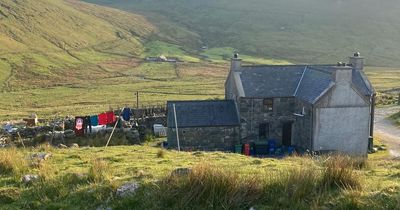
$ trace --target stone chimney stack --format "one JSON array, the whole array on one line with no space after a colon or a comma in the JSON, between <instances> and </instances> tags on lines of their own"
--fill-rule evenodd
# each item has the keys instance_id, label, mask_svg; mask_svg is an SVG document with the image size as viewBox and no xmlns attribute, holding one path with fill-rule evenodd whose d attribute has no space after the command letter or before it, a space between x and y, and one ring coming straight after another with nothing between
<instances>
[{"instance_id":1,"label":"stone chimney stack","mask_svg":"<svg viewBox=\"0 0 400 210\"><path fill-rule=\"evenodd\" d=\"M344 63L340 62L339 62L335 68L332 76L334 81L338 84L350 84L352 81L352 67L349 66Z\"/></svg>"},{"instance_id":2,"label":"stone chimney stack","mask_svg":"<svg viewBox=\"0 0 400 210\"><path fill-rule=\"evenodd\" d=\"M236 52L231 60L231 71L235 71L240 70L241 67L242 59L239 58L239 54L237 53Z\"/></svg>"},{"instance_id":3,"label":"stone chimney stack","mask_svg":"<svg viewBox=\"0 0 400 210\"><path fill-rule=\"evenodd\" d=\"M355 52L353 56L349 58L349 62L354 69L360 71L362 71L364 67L364 59L359 52Z\"/></svg>"}]
</instances>

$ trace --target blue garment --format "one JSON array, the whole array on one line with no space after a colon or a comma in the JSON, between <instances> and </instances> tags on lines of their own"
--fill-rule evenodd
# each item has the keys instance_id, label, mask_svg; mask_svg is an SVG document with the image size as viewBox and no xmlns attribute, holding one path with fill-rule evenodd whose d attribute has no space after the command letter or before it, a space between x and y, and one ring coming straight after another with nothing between
<instances>
[{"instance_id":1,"label":"blue garment","mask_svg":"<svg viewBox=\"0 0 400 210\"><path fill-rule=\"evenodd\" d=\"M124 121L129 121L131 117L132 114L131 109L126 107L126 109L125 107L122 113L122 116Z\"/></svg>"},{"instance_id":2,"label":"blue garment","mask_svg":"<svg viewBox=\"0 0 400 210\"><path fill-rule=\"evenodd\" d=\"M92 116L90 116L90 121L92 126L98 126L99 122L98 121L98 116L96 115Z\"/></svg>"}]
</instances>

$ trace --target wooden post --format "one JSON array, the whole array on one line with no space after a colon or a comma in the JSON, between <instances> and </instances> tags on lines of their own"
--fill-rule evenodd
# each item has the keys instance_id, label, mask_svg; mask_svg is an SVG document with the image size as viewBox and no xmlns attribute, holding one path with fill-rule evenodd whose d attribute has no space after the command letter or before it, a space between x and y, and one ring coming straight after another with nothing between
<instances>
[{"instance_id":1,"label":"wooden post","mask_svg":"<svg viewBox=\"0 0 400 210\"><path fill-rule=\"evenodd\" d=\"M399 92L398 99L398 105L400 105L400 94Z\"/></svg>"},{"instance_id":2,"label":"wooden post","mask_svg":"<svg viewBox=\"0 0 400 210\"><path fill-rule=\"evenodd\" d=\"M55 122L57 118L57 114L54 118L53 123L52 135L50 140L50 144L53 145L53 141L55 133L56 122L55 124Z\"/></svg>"},{"instance_id":3,"label":"wooden post","mask_svg":"<svg viewBox=\"0 0 400 210\"><path fill-rule=\"evenodd\" d=\"M139 109L139 91L138 91L135 93L136 97L136 108Z\"/></svg>"},{"instance_id":4,"label":"wooden post","mask_svg":"<svg viewBox=\"0 0 400 210\"><path fill-rule=\"evenodd\" d=\"M173 104L174 116L175 121L176 135L177 141L178 151L180 151L180 145L179 136L178 125L177 121L176 108L175 104Z\"/></svg>"},{"instance_id":5,"label":"wooden post","mask_svg":"<svg viewBox=\"0 0 400 210\"><path fill-rule=\"evenodd\" d=\"M117 117L116 122L111 133L109 138L105 146L105 147L109 147L108 146L113 135L115 130L122 115L122 113L123 109L122 109L119 116Z\"/></svg>"},{"instance_id":6,"label":"wooden post","mask_svg":"<svg viewBox=\"0 0 400 210\"><path fill-rule=\"evenodd\" d=\"M24 149L25 147L25 146L22 138L19 132L17 132L18 135L21 143L23 146Z\"/></svg>"}]
</instances>

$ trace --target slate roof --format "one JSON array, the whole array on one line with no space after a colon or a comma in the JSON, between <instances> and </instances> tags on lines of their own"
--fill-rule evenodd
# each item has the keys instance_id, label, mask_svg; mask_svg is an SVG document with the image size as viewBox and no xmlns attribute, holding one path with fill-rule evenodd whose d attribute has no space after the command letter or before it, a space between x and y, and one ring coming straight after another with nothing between
<instances>
[{"instance_id":1,"label":"slate roof","mask_svg":"<svg viewBox=\"0 0 400 210\"><path fill-rule=\"evenodd\" d=\"M240 75L244 92L246 97L262 98L269 97L282 97L293 96L294 93L304 70L305 66L248 66L242 68Z\"/></svg>"},{"instance_id":2,"label":"slate roof","mask_svg":"<svg viewBox=\"0 0 400 210\"><path fill-rule=\"evenodd\" d=\"M325 92L331 87L334 85L334 84L331 78L326 76L326 73L316 70L311 67L306 67L304 73L303 79L299 82L299 86L297 91L294 95L298 98L302 100L311 104L314 104L317 99Z\"/></svg>"},{"instance_id":3,"label":"slate roof","mask_svg":"<svg viewBox=\"0 0 400 210\"><path fill-rule=\"evenodd\" d=\"M240 71L237 71L240 77L244 92L245 97L254 98L264 98L287 97L296 97L306 102L313 104L330 88L332 87L334 83L332 75L335 65L288 65L284 66L242 66ZM353 83L357 89L362 95L371 95L374 91L366 78L362 72L353 69Z\"/></svg>"},{"instance_id":4,"label":"slate roof","mask_svg":"<svg viewBox=\"0 0 400 210\"><path fill-rule=\"evenodd\" d=\"M174 117L173 104L175 104L176 108L177 120L178 124L178 128L195 127L206 127L229 126L236 126L240 125L239 117L237 111L236 106L233 100L209 100L207 101L168 101L167 105L168 109L168 119L167 126L170 128L175 128L175 121Z\"/></svg>"}]
</instances>

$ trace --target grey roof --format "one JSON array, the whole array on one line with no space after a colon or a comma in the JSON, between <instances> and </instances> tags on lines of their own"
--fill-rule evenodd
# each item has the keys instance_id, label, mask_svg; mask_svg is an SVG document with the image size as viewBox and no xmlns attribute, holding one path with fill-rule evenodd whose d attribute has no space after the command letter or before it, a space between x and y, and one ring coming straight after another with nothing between
<instances>
[{"instance_id":1,"label":"grey roof","mask_svg":"<svg viewBox=\"0 0 400 210\"><path fill-rule=\"evenodd\" d=\"M242 83L243 89L246 97L262 98L269 97L284 97L293 96L294 93L304 70L305 66L246 66L242 68L240 75Z\"/></svg>"},{"instance_id":2,"label":"grey roof","mask_svg":"<svg viewBox=\"0 0 400 210\"><path fill-rule=\"evenodd\" d=\"M311 67L307 67L304 72L304 76L301 81L300 81L298 90L295 94L295 96L302 100L312 104L325 92L334 84L330 77L326 77L326 73L316 70Z\"/></svg>"},{"instance_id":3,"label":"grey roof","mask_svg":"<svg viewBox=\"0 0 400 210\"><path fill-rule=\"evenodd\" d=\"M294 97L296 97L304 101L312 104L316 102L328 89L332 87L334 83L332 75L335 65L288 65L284 66L243 66L239 72L244 92L245 97L256 98ZM374 91L365 75L361 72L353 69L353 83L360 93L364 95L371 95Z\"/></svg>"},{"instance_id":4,"label":"grey roof","mask_svg":"<svg viewBox=\"0 0 400 210\"><path fill-rule=\"evenodd\" d=\"M355 85L360 92L360 93L364 95L368 95L368 96L374 93L375 91L366 77L363 72L355 70L353 70L352 79L353 84Z\"/></svg>"},{"instance_id":5,"label":"grey roof","mask_svg":"<svg viewBox=\"0 0 400 210\"><path fill-rule=\"evenodd\" d=\"M206 101L168 101L167 105L168 109L168 120L167 124L169 128L175 128L175 121L174 117L173 104L175 104L178 124L178 128L183 127L206 127L229 126L236 126L240 125L239 117L237 111L235 104L233 100L210 100Z\"/></svg>"}]
</instances>

